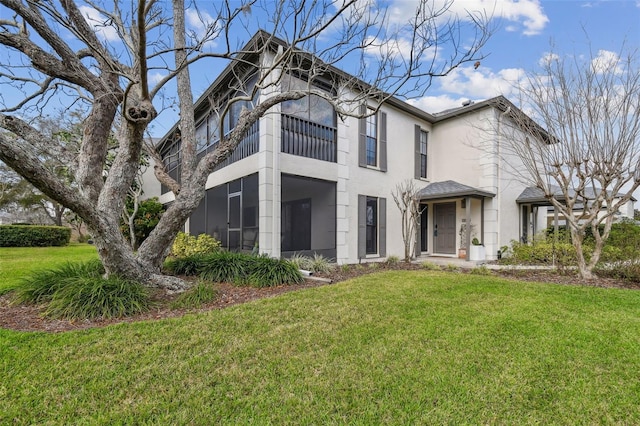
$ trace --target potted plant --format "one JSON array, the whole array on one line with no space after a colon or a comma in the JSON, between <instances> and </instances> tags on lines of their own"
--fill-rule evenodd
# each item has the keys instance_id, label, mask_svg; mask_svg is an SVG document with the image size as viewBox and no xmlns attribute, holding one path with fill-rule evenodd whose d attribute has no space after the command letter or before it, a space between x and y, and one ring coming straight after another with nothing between
<instances>
[{"instance_id":1,"label":"potted plant","mask_svg":"<svg viewBox=\"0 0 640 426\"><path fill-rule=\"evenodd\" d=\"M476 236L472 240L472 245L470 248L469 256L469 260L474 261L481 261L486 259L486 255L485 248L480 242Z\"/></svg>"}]
</instances>

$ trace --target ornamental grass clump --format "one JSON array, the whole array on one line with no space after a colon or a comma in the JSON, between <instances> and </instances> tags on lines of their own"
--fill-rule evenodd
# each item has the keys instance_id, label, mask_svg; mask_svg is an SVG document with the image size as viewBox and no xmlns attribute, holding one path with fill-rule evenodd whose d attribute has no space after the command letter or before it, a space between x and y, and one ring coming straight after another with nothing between
<instances>
[{"instance_id":1,"label":"ornamental grass clump","mask_svg":"<svg viewBox=\"0 0 640 426\"><path fill-rule=\"evenodd\" d=\"M46 316L73 320L80 319L114 318L138 314L149 310L150 301L148 289L139 283L113 276L107 278L86 276L79 276L66 280L64 285L55 292L45 312Z\"/></svg>"},{"instance_id":2,"label":"ornamental grass clump","mask_svg":"<svg viewBox=\"0 0 640 426\"><path fill-rule=\"evenodd\" d=\"M332 263L332 259L323 256L323 255L315 253L311 261L311 270L315 273L328 273L336 266Z\"/></svg>"},{"instance_id":3,"label":"ornamental grass clump","mask_svg":"<svg viewBox=\"0 0 640 426\"><path fill-rule=\"evenodd\" d=\"M250 273L248 277L248 283L253 286L258 287L269 287L287 284L301 283L304 279L298 268L293 264L287 260L270 258L266 256L259 256L254 258L251 264Z\"/></svg>"},{"instance_id":4,"label":"ornamental grass clump","mask_svg":"<svg viewBox=\"0 0 640 426\"><path fill-rule=\"evenodd\" d=\"M105 271L100 261L98 259L85 262L68 262L55 269L50 269L35 271L24 278L16 289L13 296L13 302L16 304L37 304L51 301L52 297L58 290L66 285L67 280L81 276L88 277L101 277Z\"/></svg>"},{"instance_id":5,"label":"ornamental grass clump","mask_svg":"<svg viewBox=\"0 0 640 426\"><path fill-rule=\"evenodd\" d=\"M207 258L207 255L203 254L194 254L184 257L180 257L169 259L165 262L165 269L169 272L175 275L181 275L194 276L198 274Z\"/></svg>"},{"instance_id":6,"label":"ornamental grass clump","mask_svg":"<svg viewBox=\"0 0 640 426\"><path fill-rule=\"evenodd\" d=\"M116 276L103 277L104 269L98 259L89 262L79 263L68 263L56 269L51 270L37 271L24 279L22 285L17 288L14 294L13 303L48 303L44 313L47 317L73 320L78 319L88 319L122 317L143 312L149 308L150 302L148 289L139 283L122 279Z\"/></svg>"},{"instance_id":7,"label":"ornamental grass clump","mask_svg":"<svg viewBox=\"0 0 640 426\"><path fill-rule=\"evenodd\" d=\"M247 254L224 251L220 251L206 256L202 259L202 264L199 270L199 275L201 279L216 282L227 282L239 284L243 284L247 282L248 277L254 257Z\"/></svg>"}]
</instances>

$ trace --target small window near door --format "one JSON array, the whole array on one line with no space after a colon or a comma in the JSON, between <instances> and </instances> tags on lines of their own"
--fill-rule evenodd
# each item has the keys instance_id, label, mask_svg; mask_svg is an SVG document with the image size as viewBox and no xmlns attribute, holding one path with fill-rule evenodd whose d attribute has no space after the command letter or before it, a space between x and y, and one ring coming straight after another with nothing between
<instances>
[{"instance_id":1,"label":"small window near door","mask_svg":"<svg viewBox=\"0 0 640 426\"><path fill-rule=\"evenodd\" d=\"M378 251L378 199L373 197L367 197L366 202L366 254L376 254Z\"/></svg>"}]
</instances>

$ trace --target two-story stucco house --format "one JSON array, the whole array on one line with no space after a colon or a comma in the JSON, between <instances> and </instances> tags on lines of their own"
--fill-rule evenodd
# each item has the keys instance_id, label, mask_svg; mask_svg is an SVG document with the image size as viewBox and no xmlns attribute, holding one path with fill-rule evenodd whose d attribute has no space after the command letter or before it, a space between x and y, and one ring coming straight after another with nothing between
<instances>
[{"instance_id":1,"label":"two-story stucco house","mask_svg":"<svg viewBox=\"0 0 640 426\"><path fill-rule=\"evenodd\" d=\"M229 249L252 250L278 257L299 253L320 253L342 263L381 260L390 255L402 256L401 216L392 199L392 192L399 183L411 178L419 192L421 215L416 254L424 256L457 256L458 248L476 237L485 246L486 260L495 259L501 247L545 227L546 213L532 207L534 203L518 199L527 186L515 178L502 163L511 160L500 151L501 141L489 131L508 118L515 106L502 97L466 105L438 114L429 114L399 99L391 98L380 105L376 113L364 118L338 118L331 104L319 97L308 96L298 101L288 101L274 107L254 125L232 155L209 176L204 199L186 224L186 230L193 234L207 233L217 238ZM238 110L233 108L221 121L210 104L211 94L229 91L229 80L235 74L227 69L197 101L197 133L201 153L215 149L220 127L232 129ZM159 146L168 173L178 179L180 168L180 138L175 126L161 141ZM148 179L145 186L146 195L158 195L161 202L170 203L174 196L166 187L151 186ZM291 75L281 80L293 85L300 76ZM472 231L461 241L460 231L467 226ZM377 104L363 102L360 109L377 108Z\"/></svg>"}]
</instances>

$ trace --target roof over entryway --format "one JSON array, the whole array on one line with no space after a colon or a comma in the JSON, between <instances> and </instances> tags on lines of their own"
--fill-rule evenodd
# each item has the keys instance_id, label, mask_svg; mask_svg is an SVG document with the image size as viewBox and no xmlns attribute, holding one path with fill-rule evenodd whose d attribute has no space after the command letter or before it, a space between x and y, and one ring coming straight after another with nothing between
<instances>
[{"instance_id":1,"label":"roof over entryway","mask_svg":"<svg viewBox=\"0 0 640 426\"><path fill-rule=\"evenodd\" d=\"M434 182L421 189L416 195L417 198L421 200L429 200L453 198L468 197L480 198L485 197L493 198L496 194L483 190L466 185L460 183L452 180L446 180L448 181Z\"/></svg>"}]
</instances>

